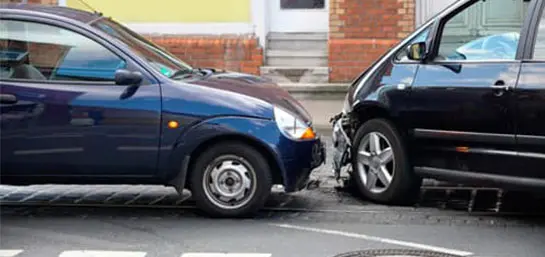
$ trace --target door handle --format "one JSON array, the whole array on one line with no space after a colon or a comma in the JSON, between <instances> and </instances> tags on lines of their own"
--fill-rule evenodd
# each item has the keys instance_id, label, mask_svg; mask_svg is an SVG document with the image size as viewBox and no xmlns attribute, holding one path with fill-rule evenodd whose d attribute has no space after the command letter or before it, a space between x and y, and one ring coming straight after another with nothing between
<instances>
[{"instance_id":1,"label":"door handle","mask_svg":"<svg viewBox=\"0 0 545 257\"><path fill-rule=\"evenodd\" d=\"M505 84L506 83L502 80L497 80L499 81L496 81L494 85L490 86L494 89L507 91L511 88L509 86Z\"/></svg>"},{"instance_id":2,"label":"door handle","mask_svg":"<svg viewBox=\"0 0 545 257\"><path fill-rule=\"evenodd\" d=\"M3 104L14 104L18 102L18 100L16 96L12 94L0 94L0 103Z\"/></svg>"}]
</instances>

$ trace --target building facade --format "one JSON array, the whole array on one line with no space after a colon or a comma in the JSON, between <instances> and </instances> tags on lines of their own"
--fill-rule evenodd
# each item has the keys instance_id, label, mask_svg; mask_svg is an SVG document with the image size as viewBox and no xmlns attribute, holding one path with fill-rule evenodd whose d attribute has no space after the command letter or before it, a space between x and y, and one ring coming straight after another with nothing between
<instances>
[{"instance_id":1,"label":"building facade","mask_svg":"<svg viewBox=\"0 0 545 257\"><path fill-rule=\"evenodd\" d=\"M29 2L65 6L87 10L91 8L111 17L162 46L192 65L202 67L214 67L267 76L282 84L313 84L346 83L352 80L381 55L436 12L442 9L456 0L202 0L198 1L180 0L156 0L152 1L130 0L1 0L15 2Z\"/></svg>"}]
</instances>

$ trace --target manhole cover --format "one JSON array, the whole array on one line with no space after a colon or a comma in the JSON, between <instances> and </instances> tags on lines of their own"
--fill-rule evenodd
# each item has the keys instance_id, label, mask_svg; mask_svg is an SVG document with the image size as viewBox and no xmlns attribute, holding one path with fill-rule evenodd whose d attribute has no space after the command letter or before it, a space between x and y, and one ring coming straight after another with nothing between
<instances>
[{"instance_id":1,"label":"manhole cover","mask_svg":"<svg viewBox=\"0 0 545 257\"><path fill-rule=\"evenodd\" d=\"M356 251L345 253L340 254L333 257L460 257L460 256L448 254L429 251L417 250L392 249L378 249L376 250L368 250Z\"/></svg>"}]
</instances>

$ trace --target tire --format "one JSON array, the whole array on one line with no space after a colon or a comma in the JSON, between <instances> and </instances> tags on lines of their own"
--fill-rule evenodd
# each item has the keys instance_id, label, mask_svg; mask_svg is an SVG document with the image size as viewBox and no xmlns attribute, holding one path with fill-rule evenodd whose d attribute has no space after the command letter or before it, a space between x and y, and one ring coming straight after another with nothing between
<instances>
[{"instance_id":1,"label":"tire","mask_svg":"<svg viewBox=\"0 0 545 257\"><path fill-rule=\"evenodd\" d=\"M411 204L416 200L422 183L422 179L415 175L411 166L403 138L392 123L385 119L373 119L364 123L357 131L353 140L352 157L352 181L357 187L362 196L374 202L382 204ZM378 172L383 170L379 159L383 156L373 154L370 147L372 138L381 137L379 145L387 147L386 142L390 145L392 157L392 161L385 166L390 172L390 183L387 187L382 181L389 179ZM384 184L383 188L378 187L373 190L371 186L366 186L365 183L373 184L373 179L367 180L368 175L367 171L374 174L379 184ZM366 157L368 150L364 150L365 154L358 156L359 148L370 149L369 153L374 157ZM366 158L369 158L370 162L372 166L367 166L359 163L364 163ZM367 144L369 148L364 147Z\"/></svg>"},{"instance_id":2,"label":"tire","mask_svg":"<svg viewBox=\"0 0 545 257\"><path fill-rule=\"evenodd\" d=\"M190 178L190 188L194 199L198 208L206 214L212 217L227 218L237 218L250 217L263 207L271 192L272 184L272 180L271 171L267 161L262 154L248 145L237 142L225 142L213 146L204 151L196 160L192 168ZM229 183L229 179L225 177L230 177L235 189L234 192L239 192L238 189L245 188L244 192L249 192L249 195L237 204L228 206L225 200L217 198L218 192L222 192L231 193L227 190ZM210 184L215 180L210 179L210 175L215 175L218 177L216 185L220 184L223 189L219 191ZM241 173L247 177L251 182L250 188L244 187ZM213 165L217 168L215 174Z\"/></svg>"}]
</instances>

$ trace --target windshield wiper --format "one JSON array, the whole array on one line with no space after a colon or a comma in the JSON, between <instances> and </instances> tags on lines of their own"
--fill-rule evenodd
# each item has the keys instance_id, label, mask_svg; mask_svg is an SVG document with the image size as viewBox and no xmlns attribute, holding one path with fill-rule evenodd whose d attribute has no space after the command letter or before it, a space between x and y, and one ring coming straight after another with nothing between
<instances>
[{"instance_id":1,"label":"windshield wiper","mask_svg":"<svg viewBox=\"0 0 545 257\"><path fill-rule=\"evenodd\" d=\"M169 77L173 79L176 78L180 76L192 74L197 74L203 76L211 75L212 74L216 72L216 70L215 69L203 68L193 68L191 69L185 69L176 71L173 75L172 75Z\"/></svg>"},{"instance_id":2,"label":"windshield wiper","mask_svg":"<svg viewBox=\"0 0 545 257\"><path fill-rule=\"evenodd\" d=\"M183 75L196 74L199 72L194 69L181 69L183 70L178 70L171 75L170 78L173 79L175 78Z\"/></svg>"}]
</instances>

